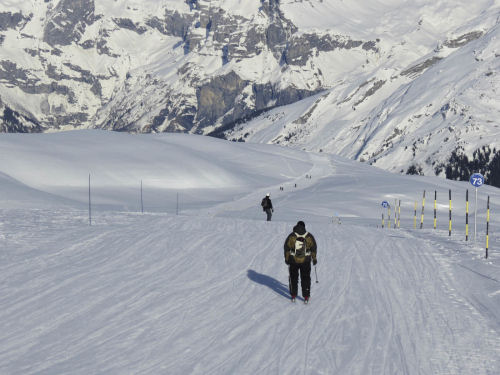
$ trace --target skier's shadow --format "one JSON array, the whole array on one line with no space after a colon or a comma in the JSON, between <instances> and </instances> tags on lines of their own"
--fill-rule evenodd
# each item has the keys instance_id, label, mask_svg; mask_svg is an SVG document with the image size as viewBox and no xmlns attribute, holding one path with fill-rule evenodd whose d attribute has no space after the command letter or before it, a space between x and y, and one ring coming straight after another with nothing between
<instances>
[{"instance_id":1,"label":"skier's shadow","mask_svg":"<svg viewBox=\"0 0 500 375\"><path fill-rule=\"evenodd\" d=\"M278 294L286 298L289 298L289 290L288 286L273 278L267 275L261 274L253 270L248 270L247 275L249 279L257 283L268 287Z\"/></svg>"}]
</instances>

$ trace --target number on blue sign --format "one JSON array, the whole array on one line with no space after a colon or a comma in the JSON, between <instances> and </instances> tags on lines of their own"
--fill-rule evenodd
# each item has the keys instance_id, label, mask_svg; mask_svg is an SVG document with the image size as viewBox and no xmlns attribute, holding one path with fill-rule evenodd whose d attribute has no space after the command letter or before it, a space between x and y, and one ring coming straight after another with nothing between
<instances>
[{"instance_id":1,"label":"number on blue sign","mask_svg":"<svg viewBox=\"0 0 500 375\"><path fill-rule=\"evenodd\" d=\"M484 183L484 178L481 174L477 173L474 173L470 178L470 182L473 186L478 187L482 186Z\"/></svg>"}]
</instances>

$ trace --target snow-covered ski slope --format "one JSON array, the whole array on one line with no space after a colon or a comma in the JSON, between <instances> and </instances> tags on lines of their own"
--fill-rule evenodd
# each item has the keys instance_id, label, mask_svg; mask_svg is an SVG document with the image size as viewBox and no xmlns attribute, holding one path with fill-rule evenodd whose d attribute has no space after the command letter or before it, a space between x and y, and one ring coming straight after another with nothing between
<instances>
[{"instance_id":1,"label":"snow-covered ski slope","mask_svg":"<svg viewBox=\"0 0 500 375\"><path fill-rule=\"evenodd\" d=\"M241 144L189 135L133 135L88 131L38 135L1 134L0 143L0 374L500 374L500 321L499 190L486 186L479 188L477 237L474 245L474 220L471 214L470 242L465 242L464 227L465 191L468 187L474 211L473 189L470 184L416 176L400 176L332 155L308 153L269 145ZM287 269L283 261L283 240L297 220L303 220L318 242L317 284L313 270L310 305L289 302ZM381 200L401 199L401 229L380 228ZM485 197L491 198L490 257L484 260ZM276 208L272 222L265 222L259 203L268 191ZM418 225L424 188L427 194L423 229L413 229L414 201L418 200ZM453 233L448 237L448 188L453 194ZM438 229L432 229L434 189L438 191ZM89 172L91 176L92 226L88 225L87 201ZM140 211L140 179L143 183L144 215Z\"/></svg>"}]
</instances>

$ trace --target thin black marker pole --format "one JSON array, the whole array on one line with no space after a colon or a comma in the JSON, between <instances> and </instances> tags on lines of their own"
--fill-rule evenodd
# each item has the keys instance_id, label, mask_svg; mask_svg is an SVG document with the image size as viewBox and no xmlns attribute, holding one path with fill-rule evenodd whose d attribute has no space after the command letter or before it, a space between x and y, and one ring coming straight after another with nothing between
<instances>
[{"instance_id":1,"label":"thin black marker pole","mask_svg":"<svg viewBox=\"0 0 500 375\"><path fill-rule=\"evenodd\" d=\"M434 216L433 227L434 231L436 229L437 217L437 192L435 189L434 206Z\"/></svg>"},{"instance_id":2,"label":"thin black marker pole","mask_svg":"<svg viewBox=\"0 0 500 375\"><path fill-rule=\"evenodd\" d=\"M91 186L90 188L91 183L90 179L91 177L89 172L88 189L88 195L89 209L88 207L89 213L89 226L93 225L92 224L91 217Z\"/></svg>"},{"instance_id":3,"label":"thin black marker pole","mask_svg":"<svg viewBox=\"0 0 500 375\"><path fill-rule=\"evenodd\" d=\"M414 229L416 229L417 215L417 201L415 201L414 208Z\"/></svg>"},{"instance_id":4,"label":"thin black marker pole","mask_svg":"<svg viewBox=\"0 0 500 375\"><path fill-rule=\"evenodd\" d=\"M140 194L141 202L141 213L144 213L143 202L143 183L141 178Z\"/></svg>"}]
</instances>

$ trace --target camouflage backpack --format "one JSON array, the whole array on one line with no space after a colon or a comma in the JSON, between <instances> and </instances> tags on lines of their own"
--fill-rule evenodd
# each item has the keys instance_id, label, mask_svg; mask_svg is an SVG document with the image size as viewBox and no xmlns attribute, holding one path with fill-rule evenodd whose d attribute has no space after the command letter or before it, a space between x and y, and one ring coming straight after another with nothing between
<instances>
[{"instance_id":1,"label":"camouflage backpack","mask_svg":"<svg viewBox=\"0 0 500 375\"><path fill-rule=\"evenodd\" d=\"M304 257L309 256L312 254L311 253L307 248L305 237L307 236L308 232L306 232L302 235L300 235L296 233L293 233L296 235L295 246L290 252L290 255L301 258Z\"/></svg>"}]
</instances>

